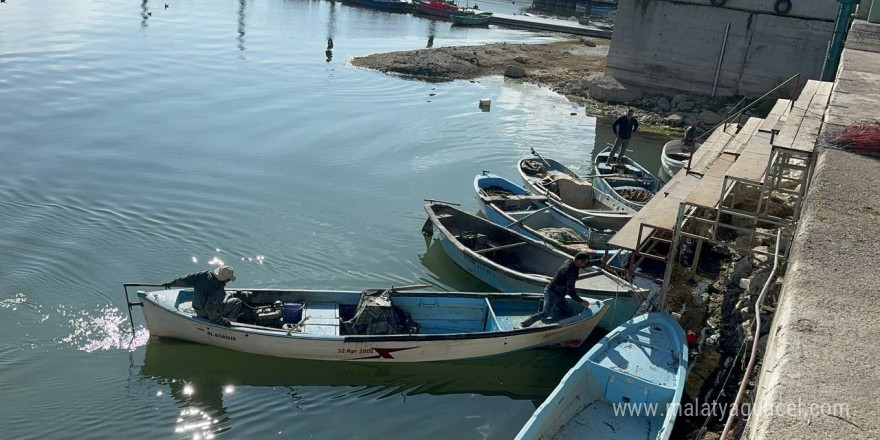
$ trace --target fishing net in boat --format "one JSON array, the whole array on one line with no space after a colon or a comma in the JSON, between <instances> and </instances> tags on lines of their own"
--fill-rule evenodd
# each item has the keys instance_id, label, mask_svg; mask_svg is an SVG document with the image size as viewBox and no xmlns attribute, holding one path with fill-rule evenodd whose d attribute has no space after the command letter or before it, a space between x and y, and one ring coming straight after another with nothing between
<instances>
[{"instance_id":1,"label":"fishing net in boat","mask_svg":"<svg viewBox=\"0 0 880 440\"><path fill-rule=\"evenodd\" d=\"M850 152L874 158L880 158L880 124L876 123L871 123L864 122L851 125L833 134L824 141L825 146Z\"/></svg>"},{"instance_id":2,"label":"fishing net in boat","mask_svg":"<svg viewBox=\"0 0 880 440\"><path fill-rule=\"evenodd\" d=\"M392 305L390 292L382 289L369 289L363 291L355 314L350 320L342 322L341 329L345 335L381 335L404 334L416 334L420 331L418 324L412 320L411 316L398 307Z\"/></svg>"},{"instance_id":3,"label":"fishing net in boat","mask_svg":"<svg viewBox=\"0 0 880 440\"><path fill-rule=\"evenodd\" d=\"M539 233L544 236L564 243L583 242L587 241L585 237L583 237L572 229L570 228L543 228L538 230Z\"/></svg>"},{"instance_id":4,"label":"fishing net in boat","mask_svg":"<svg viewBox=\"0 0 880 440\"><path fill-rule=\"evenodd\" d=\"M481 191L484 195L492 197L503 197L512 196L516 194L511 190L494 185L491 186L481 189Z\"/></svg>"},{"instance_id":5,"label":"fishing net in boat","mask_svg":"<svg viewBox=\"0 0 880 440\"><path fill-rule=\"evenodd\" d=\"M546 174L546 167L539 160L528 159L521 161L521 168L525 174L532 176L542 176Z\"/></svg>"},{"instance_id":6,"label":"fishing net in boat","mask_svg":"<svg viewBox=\"0 0 880 440\"><path fill-rule=\"evenodd\" d=\"M637 187L633 187L625 186L623 187L618 187L614 188L616 192L622 196L625 199L632 202L640 204L644 204L648 202L653 196L651 192L643 188Z\"/></svg>"}]
</instances>

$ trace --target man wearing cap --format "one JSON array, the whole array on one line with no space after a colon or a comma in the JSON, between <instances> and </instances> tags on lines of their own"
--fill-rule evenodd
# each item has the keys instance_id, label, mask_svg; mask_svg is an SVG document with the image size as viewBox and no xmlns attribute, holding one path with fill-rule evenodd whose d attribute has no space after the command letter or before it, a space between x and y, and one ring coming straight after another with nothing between
<instances>
[{"instance_id":1,"label":"man wearing cap","mask_svg":"<svg viewBox=\"0 0 880 440\"><path fill-rule=\"evenodd\" d=\"M576 293L575 284L578 278L580 269L588 264L592 256L586 252L578 252L573 259L562 265L544 291L544 301L542 310L521 322L520 326L524 328L529 327L535 322L553 314L563 319L574 314L570 304L566 301L566 294L585 307L589 307L590 303L582 298Z\"/></svg>"},{"instance_id":2,"label":"man wearing cap","mask_svg":"<svg viewBox=\"0 0 880 440\"><path fill-rule=\"evenodd\" d=\"M165 289L173 287L194 287L193 308L198 316L210 319L212 323L225 326L230 326L230 319L235 320L239 314L242 301L226 293L225 288L227 283L236 279L233 268L229 266L221 266L212 271L204 271L181 277L163 285Z\"/></svg>"}]
</instances>

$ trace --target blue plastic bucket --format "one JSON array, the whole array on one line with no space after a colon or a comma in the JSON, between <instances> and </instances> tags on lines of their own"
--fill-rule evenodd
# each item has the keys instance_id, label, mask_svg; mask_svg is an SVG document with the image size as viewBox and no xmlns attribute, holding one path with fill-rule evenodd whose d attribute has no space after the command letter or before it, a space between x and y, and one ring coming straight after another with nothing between
<instances>
[{"instance_id":1,"label":"blue plastic bucket","mask_svg":"<svg viewBox=\"0 0 880 440\"><path fill-rule=\"evenodd\" d=\"M299 303L283 303L282 318L284 323L299 323L302 319L302 311L305 304Z\"/></svg>"}]
</instances>

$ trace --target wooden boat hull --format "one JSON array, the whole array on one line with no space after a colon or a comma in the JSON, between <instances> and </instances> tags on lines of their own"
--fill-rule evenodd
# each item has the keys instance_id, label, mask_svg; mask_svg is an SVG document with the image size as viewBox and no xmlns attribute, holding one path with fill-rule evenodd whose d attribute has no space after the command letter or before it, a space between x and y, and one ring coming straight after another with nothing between
<instances>
[{"instance_id":1,"label":"wooden boat hull","mask_svg":"<svg viewBox=\"0 0 880 440\"><path fill-rule=\"evenodd\" d=\"M517 436L516 440L544 440L578 438L588 438L592 440L632 439L667 440L671 433L682 395L687 374L688 352L684 332L672 316L664 312L642 315L629 321L611 332L591 349L563 378L558 386L529 419ZM651 406L657 410L652 416L644 414ZM641 413L626 412L630 409Z\"/></svg>"},{"instance_id":2,"label":"wooden boat hull","mask_svg":"<svg viewBox=\"0 0 880 440\"><path fill-rule=\"evenodd\" d=\"M590 181L583 179L560 163L551 159L540 160L529 157L518 160L517 168L526 189L535 194L545 196L561 210L567 214L580 220L586 225L596 229L617 231L630 220L636 211L627 204L622 202L614 195L603 192ZM540 171L531 175L532 166L527 165L534 161L539 162L544 169L544 175ZM554 182L556 182L556 191L551 191ZM559 188L559 184L564 184L566 188Z\"/></svg>"},{"instance_id":3,"label":"wooden boat hull","mask_svg":"<svg viewBox=\"0 0 880 440\"><path fill-rule=\"evenodd\" d=\"M411 315L422 327L419 334L371 335L339 335L339 321L346 318L345 312L352 313L362 294L358 292L292 290L247 290L262 303L271 304L275 301L305 303L302 331L294 331L236 323L229 327L219 326L193 315L187 304L192 298L192 290L173 289L165 291L138 292L149 332L153 336L174 338L249 353L287 358L340 361L385 362L418 362L478 358L538 347L579 346L603 317L609 306L598 302L587 308L576 307L580 312L575 316L549 324L522 329L515 328L521 320L537 310L541 295L527 294L457 293L441 292L393 292L392 302ZM336 318L327 318L328 305L337 307ZM326 330L335 326L336 332Z\"/></svg>"},{"instance_id":4,"label":"wooden boat hull","mask_svg":"<svg viewBox=\"0 0 880 440\"><path fill-rule=\"evenodd\" d=\"M447 205L433 203L425 206L430 222L443 249L453 262L482 281L502 292L542 292L558 269L572 257L567 254L534 241L520 234ZM638 308L646 293L644 289L640 289L622 279L596 267L584 269L575 285L579 295L605 300L611 300L609 311L598 325L609 330L631 318ZM486 250L494 246L507 246L500 250L486 254Z\"/></svg>"},{"instance_id":5,"label":"wooden boat hull","mask_svg":"<svg viewBox=\"0 0 880 440\"><path fill-rule=\"evenodd\" d=\"M593 252L603 259L605 264L616 267L621 267L626 263L629 252L611 252L601 249L590 248L591 237L603 232L588 227L579 220L548 203L548 198L541 196L533 196L529 191L505 178L492 174L482 174L475 177L474 187L481 210L488 220L500 226L508 228L534 240L546 243L570 255L583 251ZM569 231L576 234L575 241L561 241L544 232L549 229ZM510 193L510 196L503 195L497 196L492 195L492 190Z\"/></svg>"}]
</instances>

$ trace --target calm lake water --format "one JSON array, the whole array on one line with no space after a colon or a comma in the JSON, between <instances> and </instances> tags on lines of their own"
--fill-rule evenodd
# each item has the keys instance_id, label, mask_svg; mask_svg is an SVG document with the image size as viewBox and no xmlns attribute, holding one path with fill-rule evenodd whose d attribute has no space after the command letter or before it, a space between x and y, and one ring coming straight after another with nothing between
<instances>
[{"instance_id":1,"label":"calm lake water","mask_svg":"<svg viewBox=\"0 0 880 440\"><path fill-rule=\"evenodd\" d=\"M437 46L509 41L540 42L557 37L495 27L463 29L406 14L392 14L321 0L169 0L162 2L107 0L9 0L0 6L0 238L0 415L0 439L134 438L511 439L583 351L532 351L486 360L416 365L368 365L294 361L254 356L180 342L147 338L139 308L134 310L136 332L129 328L122 287L123 282L161 282L223 263L234 265L238 279L231 287L284 287L352 289L430 282L438 289L486 290L490 288L464 273L421 235L425 197L456 202L476 213L471 180L484 168L514 179L516 161L532 147L577 169L587 170L593 146L605 143L611 136L579 107L544 88L492 78L442 83L412 81L349 66L350 58L380 52ZM641 137L634 156L657 170L661 140ZM518 4L479 2L482 9L516 13ZM478 110L479 99L492 99L491 112ZM331 59L325 52L328 37L335 41Z\"/></svg>"}]
</instances>

